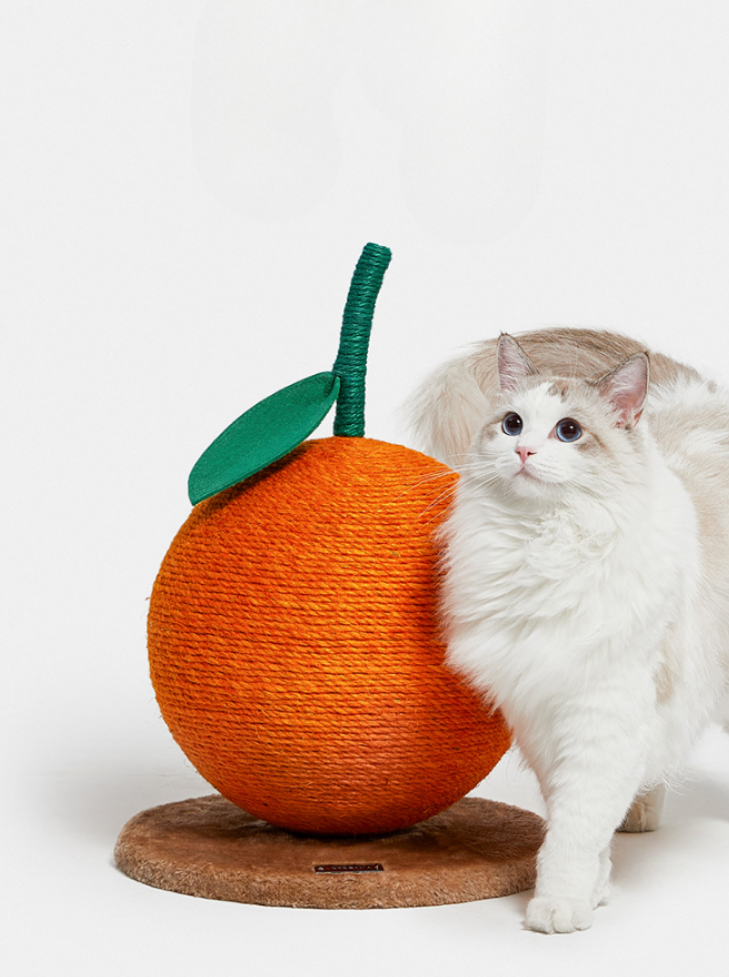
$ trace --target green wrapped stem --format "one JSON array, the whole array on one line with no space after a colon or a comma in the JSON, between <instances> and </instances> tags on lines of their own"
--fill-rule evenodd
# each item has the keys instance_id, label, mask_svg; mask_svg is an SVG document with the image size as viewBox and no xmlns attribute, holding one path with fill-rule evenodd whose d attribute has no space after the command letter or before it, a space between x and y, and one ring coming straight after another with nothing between
<instances>
[{"instance_id":1,"label":"green wrapped stem","mask_svg":"<svg viewBox=\"0 0 729 977\"><path fill-rule=\"evenodd\" d=\"M332 372L341 380L333 431L335 436L362 437L364 433L365 380L369 342L375 304L386 271L391 259L391 250L369 242L364 248L354 272L344 310L338 354Z\"/></svg>"}]
</instances>

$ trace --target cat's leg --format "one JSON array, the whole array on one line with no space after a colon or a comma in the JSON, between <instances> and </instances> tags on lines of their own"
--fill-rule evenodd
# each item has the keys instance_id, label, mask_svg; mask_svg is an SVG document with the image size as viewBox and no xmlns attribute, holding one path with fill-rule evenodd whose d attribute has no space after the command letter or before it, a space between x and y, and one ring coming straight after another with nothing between
<instances>
[{"instance_id":1,"label":"cat's leg","mask_svg":"<svg viewBox=\"0 0 729 977\"><path fill-rule=\"evenodd\" d=\"M637 795L623 821L617 830L621 832L648 832L656 830L659 826L665 803L666 786L662 784L653 789Z\"/></svg>"},{"instance_id":2,"label":"cat's leg","mask_svg":"<svg viewBox=\"0 0 729 977\"><path fill-rule=\"evenodd\" d=\"M554 840L556 834L552 831L552 845L546 839L538 859L538 874L535 894L527 909L526 928L546 933L567 933L590 928L593 921L593 912L603 901L608 890L611 867L609 844L596 854L588 849L579 849L575 845L568 851L562 843Z\"/></svg>"},{"instance_id":3,"label":"cat's leg","mask_svg":"<svg viewBox=\"0 0 729 977\"><path fill-rule=\"evenodd\" d=\"M536 891L527 911L526 924L528 928L547 933L564 933L590 928L594 911L603 899L608 887L610 871L609 853L612 836L623 818L640 784L642 766L638 744L614 729L615 736L603 729L603 737L588 744L564 744L559 764L540 780L548 808L548 829L538 857Z\"/></svg>"},{"instance_id":4,"label":"cat's leg","mask_svg":"<svg viewBox=\"0 0 729 977\"><path fill-rule=\"evenodd\" d=\"M597 883L593 891L592 908L596 908L606 901L610 888L611 861L610 854L610 845L600 853Z\"/></svg>"}]
</instances>

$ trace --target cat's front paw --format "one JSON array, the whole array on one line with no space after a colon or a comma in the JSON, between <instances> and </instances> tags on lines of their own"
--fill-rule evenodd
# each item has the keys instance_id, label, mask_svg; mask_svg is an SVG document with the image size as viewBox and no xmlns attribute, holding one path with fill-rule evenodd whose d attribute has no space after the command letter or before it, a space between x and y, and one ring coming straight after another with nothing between
<instances>
[{"instance_id":1,"label":"cat's front paw","mask_svg":"<svg viewBox=\"0 0 729 977\"><path fill-rule=\"evenodd\" d=\"M532 930L545 933L567 933L590 928L593 920L593 910L588 902L567 897L534 897L528 905L526 917L526 927Z\"/></svg>"}]
</instances>

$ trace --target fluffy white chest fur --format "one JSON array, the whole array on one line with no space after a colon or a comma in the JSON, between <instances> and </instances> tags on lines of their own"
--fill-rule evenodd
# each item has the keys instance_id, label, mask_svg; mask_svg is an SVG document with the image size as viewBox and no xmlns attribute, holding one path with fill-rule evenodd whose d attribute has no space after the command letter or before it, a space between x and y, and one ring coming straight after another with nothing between
<instances>
[{"instance_id":1,"label":"fluffy white chest fur","mask_svg":"<svg viewBox=\"0 0 729 977\"><path fill-rule=\"evenodd\" d=\"M419 425L431 433L429 448L462 472L444 534L445 569L442 608L448 641L448 663L502 710L520 749L537 774L548 808L548 831L539 857L537 891L526 916L529 927L550 932L587 928L608 887L610 842L615 829L645 830L657 827L665 782L673 778L687 749L710 720L726 721L729 668L729 400L685 367L648 391L649 357L633 352L597 378L575 376L576 357L562 352L567 370L539 370L515 339L504 336L489 350L496 364L491 379L465 360L421 396Z\"/></svg>"},{"instance_id":2,"label":"fluffy white chest fur","mask_svg":"<svg viewBox=\"0 0 729 977\"><path fill-rule=\"evenodd\" d=\"M659 464L646 494L651 504L641 506L633 486L630 502L614 494L603 500L575 498L566 506L517 505L493 492L484 494L477 470L464 472L447 527L448 569L444 590L444 608L448 618L448 661L499 704L531 764L546 778L566 738L589 741L589 732L607 710L620 722L628 739L643 740L639 788L648 788L670 775L676 749L666 744L669 723L675 723L670 739L689 742L704 723L704 707L688 721L683 709L671 715L676 699L667 690L683 678L676 671L690 667L676 655L676 646L685 642L695 612L702 607L695 518L687 493L674 474Z\"/></svg>"}]
</instances>

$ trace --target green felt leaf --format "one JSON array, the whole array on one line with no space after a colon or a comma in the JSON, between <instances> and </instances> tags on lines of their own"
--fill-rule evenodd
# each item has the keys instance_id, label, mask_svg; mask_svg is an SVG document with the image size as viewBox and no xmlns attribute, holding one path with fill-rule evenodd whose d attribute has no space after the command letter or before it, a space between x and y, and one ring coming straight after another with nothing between
<instances>
[{"instance_id":1,"label":"green felt leaf","mask_svg":"<svg viewBox=\"0 0 729 977\"><path fill-rule=\"evenodd\" d=\"M322 421L336 400L340 386L339 378L331 372L324 372L301 380L275 393L257 404L228 426L206 450L193 467L188 483L188 495L193 505L240 482L285 456L309 436Z\"/></svg>"}]
</instances>

